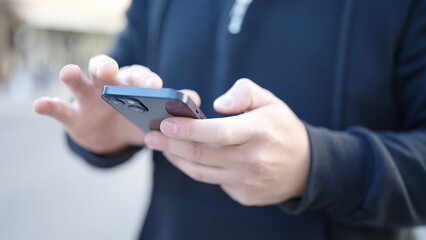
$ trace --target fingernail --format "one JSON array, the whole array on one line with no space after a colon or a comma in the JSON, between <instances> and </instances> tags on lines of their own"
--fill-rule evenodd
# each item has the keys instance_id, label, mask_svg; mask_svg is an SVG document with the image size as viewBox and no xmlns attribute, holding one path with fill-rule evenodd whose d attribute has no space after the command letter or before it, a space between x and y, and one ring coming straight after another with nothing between
<instances>
[{"instance_id":1,"label":"fingernail","mask_svg":"<svg viewBox=\"0 0 426 240\"><path fill-rule=\"evenodd\" d=\"M228 108L233 104L234 100L234 95L232 94L225 94L227 95L222 96L215 100L214 105L217 108L225 109Z\"/></svg>"},{"instance_id":2,"label":"fingernail","mask_svg":"<svg viewBox=\"0 0 426 240\"><path fill-rule=\"evenodd\" d=\"M148 77L150 78L146 79L145 83L145 87L153 87L158 80L158 78L156 77Z\"/></svg>"},{"instance_id":3,"label":"fingernail","mask_svg":"<svg viewBox=\"0 0 426 240\"><path fill-rule=\"evenodd\" d=\"M174 136L176 134L177 130L177 124L172 120L165 120L161 123L160 128L161 132L162 132L166 135L170 136Z\"/></svg>"},{"instance_id":4,"label":"fingernail","mask_svg":"<svg viewBox=\"0 0 426 240\"><path fill-rule=\"evenodd\" d=\"M49 96L44 96L39 99L41 100L51 100L51 97Z\"/></svg>"},{"instance_id":5,"label":"fingernail","mask_svg":"<svg viewBox=\"0 0 426 240\"><path fill-rule=\"evenodd\" d=\"M103 70L107 69L107 66L111 63L113 62L110 60L108 60L102 63L98 64L97 69L97 75L99 75Z\"/></svg>"}]
</instances>

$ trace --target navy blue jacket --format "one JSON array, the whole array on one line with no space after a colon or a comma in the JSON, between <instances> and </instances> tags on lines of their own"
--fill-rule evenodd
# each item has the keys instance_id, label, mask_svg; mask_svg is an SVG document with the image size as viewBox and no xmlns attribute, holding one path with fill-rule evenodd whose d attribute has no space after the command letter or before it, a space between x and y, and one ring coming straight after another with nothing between
<instances>
[{"instance_id":1,"label":"navy blue jacket","mask_svg":"<svg viewBox=\"0 0 426 240\"><path fill-rule=\"evenodd\" d=\"M306 122L311 148L311 163L306 190L301 199L293 199L277 206L255 207L244 207L233 201L217 186L195 182L175 168L158 152L154 153L154 187L152 200L141 237L148 240L183 239L401 239L405 228L426 223L426 0L326 0L322 1L254 0L247 10L241 30L238 34L230 34L228 28L233 0L135 0L128 11L128 26L119 37L112 55L121 66L136 64L146 65L162 77L165 87L195 89L203 100L202 109L209 118L221 116L213 111L212 101L227 90L239 78L246 77L272 92L288 104L299 117ZM128 160L140 147L130 147L127 153L111 156L101 156L86 151L70 140L71 147L94 166L111 167Z\"/></svg>"}]
</instances>

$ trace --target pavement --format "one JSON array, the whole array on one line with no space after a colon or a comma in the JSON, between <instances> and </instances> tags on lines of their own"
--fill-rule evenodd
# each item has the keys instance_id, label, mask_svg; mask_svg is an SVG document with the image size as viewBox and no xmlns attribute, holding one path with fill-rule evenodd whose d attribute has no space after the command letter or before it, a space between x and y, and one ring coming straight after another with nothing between
<instances>
[{"instance_id":1,"label":"pavement","mask_svg":"<svg viewBox=\"0 0 426 240\"><path fill-rule=\"evenodd\" d=\"M52 239L109 240L118 239L123 240L136 238L142 225L149 201L152 184L152 168L151 153L144 150L129 162L111 170L102 170L91 167L76 156L72 154L65 144L64 132L60 124L49 118L35 114L32 109L32 100L37 94L31 97L18 95L10 96L6 89L0 87L0 239L11 239L15 240L38 239L48 240ZM416 232L417 238L426 240L426 228L419 228ZM67 92L60 88L53 95L59 95L65 98L69 97Z\"/></svg>"},{"instance_id":2,"label":"pavement","mask_svg":"<svg viewBox=\"0 0 426 240\"><path fill-rule=\"evenodd\" d=\"M70 152L65 143L64 132L60 124L53 120L33 113L32 106L32 98L18 99L9 96L3 88L0 92L0 239L10 240L33 239L79 239L84 240L133 239L137 237L145 215L150 196L152 180L152 165L150 151L143 151L130 161L117 168L107 170L95 169Z\"/></svg>"}]
</instances>

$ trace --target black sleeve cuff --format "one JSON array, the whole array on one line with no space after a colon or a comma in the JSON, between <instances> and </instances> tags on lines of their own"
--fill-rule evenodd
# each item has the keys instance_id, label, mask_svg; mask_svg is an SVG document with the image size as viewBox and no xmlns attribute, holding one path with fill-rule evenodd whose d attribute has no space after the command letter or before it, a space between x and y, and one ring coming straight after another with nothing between
<instances>
[{"instance_id":1,"label":"black sleeve cuff","mask_svg":"<svg viewBox=\"0 0 426 240\"><path fill-rule=\"evenodd\" d=\"M344 215L348 215L355 209L361 206L368 187L367 186L371 179L371 172L374 167L373 162L366 158L371 150L366 142L357 136L356 131L342 132L334 131L319 127L315 127L305 123L308 133L310 145L311 156L311 160L307 183L304 194L301 198L291 199L279 204L280 209L290 214L299 214L307 210L312 210L321 209Z\"/></svg>"},{"instance_id":2,"label":"black sleeve cuff","mask_svg":"<svg viewBox=\"0 0 426 240\"><path fill-rule=\"evenodd\" d=\"M125 162L131 158L135 153L143 148L139 146L130 146L122 151L112 154L96 154L89 151L85 149L76 143L70 138L68 134L66 136L68 144L75 153L80 156L90 164L97 167L102 168L110 168L118 165Z\"/></svg>"}]
</instances>

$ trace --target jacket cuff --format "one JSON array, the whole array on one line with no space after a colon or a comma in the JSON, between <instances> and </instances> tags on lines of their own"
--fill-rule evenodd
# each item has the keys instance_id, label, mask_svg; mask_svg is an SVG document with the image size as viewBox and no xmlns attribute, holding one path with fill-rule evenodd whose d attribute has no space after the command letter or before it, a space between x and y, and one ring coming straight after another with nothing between
<instances>
[{"instance_id":1,"label":"jacket cuff","mask_svg":"<svg viewBox=\"0 0 426 240\"><path fill-rule=\"evenodd\" d=\"M85 149L79 145L70 138L68 134L66 134L67 142L70 147L76 154L80 156L90 164L97 167L102 168L110 168L120 164L126 161L132 157L136 153L143 148L139 146L131 146L119 152L111 154L96 154L89 151Z\"/></svg>"},{"instance_id":2,"label":"jacket cuff","mask_svg":"<svg viewBox=\"0 0 426 240\"><path fill-rule=\"evenodd\" d=\"M342 132L334 131L319 127L315 127L305 123L309 138L311 155L309 172L306 187L302 198L298 199L291 199L278 205L282 210L290 214L299 214L307 210L324 209L342 215L350 215L352 210L362 207L363 198L367 193L369 184L374 166L373 160L369 158L371 150L369 146L362 138L357 136L356 129L352 135L350 130L347 132Z\"/></svg>"}]
</instances>

